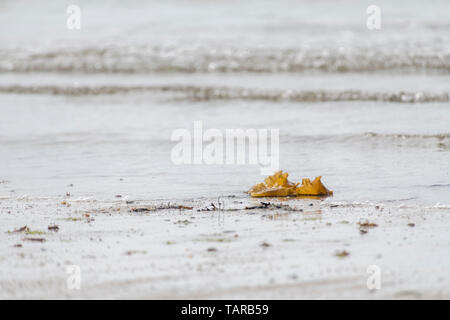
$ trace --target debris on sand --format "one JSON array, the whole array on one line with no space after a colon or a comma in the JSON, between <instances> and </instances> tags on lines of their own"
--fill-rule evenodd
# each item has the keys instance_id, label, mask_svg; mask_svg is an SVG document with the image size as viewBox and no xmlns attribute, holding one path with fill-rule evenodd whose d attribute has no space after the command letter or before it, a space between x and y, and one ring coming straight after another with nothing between
<instances>
[{"instance_id":1,"label":"debris on sand","mask_svg":"<svg viewBox=\"0 0 450 320\"><path fill-rule=\"evenodd\" d=\"M26 225L18 229L16 229L13 231L11 232L18 233L25 232L29 230L29 229Z\"/></svg>"},{"instance_id":2,"label":"debris on sand","mask_svg":"<svg viewBox=\"0 0 450 320\"><path fill-rule=\"evenodd\" d=\"M174 222L174 224L178 224L185 225L191 224L192 222L186 219L184 220L179 220L176 222Z\"/></svg>"},{"instance_id":3,"label":"debris on sand","mask_svg":"<svg viewBox=\"0 0 450 320\"><path fill-rule=\"evenodd\" d=\"M375 223L372 223L368 221L364 221L366 222L358 222L360 234L363 235L368 233L368 229L371 228L373 228L379 226Z\"/></svg>"},{"instance_id":4,"label":"debris on sand","mask_svg":"<svg viewBox=\"0 0 450 320\"><path fill-rule=\"evenodd\" d=\"M214 242L223 243L227 242L231 242L232 240L225 238L206 238L202 240L199 241Z\"/></svg>"},{"instance_id":5,"label":"debris on sand","mask_svg":"<svg viewBox=\"0 0 450 320\"><path fill-rule=\"evenodd\" d=\"M350 253L345 250L341 250L343 251L338 251L335 253L335 257L336 256L340 258L343 258L349 256Z\"/></svg>"},{"instance_id":6,"label":"debris on sand","mask_svg":"<svg viewBox=\"0 0 450 320\"><path fill-rule=\"evenodd\" d=\"M180 205L173 205L169 203L170 204L160 206L155 209L160 210L169 209L186 210L191 210L194 208L190 206Z\"/></svg>"},{"instance_id":7,"label":"debris on sand","mask_svg":"<svg viewBox=\"0 0 450 320\"><path fill-rule=\"evenodd\" d=\"M48 230L56 232L59 230L59 226L54 224L48 226Z\"/></svg>"},{"instance_id":8,"label":"debris on sand","mask_svg":"<svg viewBox=\"0 0 450 320\"><path fill-rule=\"evenodd\" d=\"M263 244L262 242L260 246L264 248L267 248L271 246L272 245L266 242L263 242Z\"/></svg>"},{"instance_id":9,"label":"debris on sand","mask_svg":"<svg viewBox=\"0 0 450 320\"><path fill-rule=\"evenodd\" d=\"M266 209L271 207L280 208L281 208L281 205L276 205L272 204L269 202L260 202L260 205L248 207L245 207L244 210L262 209Z\"/></svg>"},{"instance_id":10,"label":"debris on sand","mask_svg":"<svg viewBox=\"0 0 450 320\"><path fill-rule=\"evenodd\" d=\"M248 192L252 197L279 197L303 195L306 196L331 196L334 192L328 189L321 183L321 176L316 177L312 182L307 178L302 179L302 185L299 186L300 183L294 183L287 181L288 173L283 173L282 171L278 171L273 175L266 178L263 183L260 183L253 186Z\"/></svg>"},{"instance_id":11,"label":"debris on sand","mask_svg":"<svg viewBox=\"0 0 450 320\"><path fill-rule=\"evenodd\" d=\"M36 230L32 230L28 229L25 233L25 234L30 235L43 235L47 233L45 232Z\"/></svg>"},{"instance_id":12,"label":"debris on sand","mask_svg":"<svg viewBox=\"0 0 450 320\"><path fill-rule=\"evenodd\" d=\"M43 238L34 238L28 237L30 238L25 238L22 240L26 241L39 242L43 242L47 241Z\"/></svg>"},{"instance_id":13,"label":"debris on sand","mask_svg":"<svg viewBox=\"0 0 450 320\"><path fill-rule=\"evenodd\" d=\"M77 221L81 221L82 219L78 217L65 217L67 218L62 218L62 220L66 221L70 221L74 222Z\"/></svg>"},{"instance_id":14,"label":"debris on sand","mask_svg":"<svg viewBox=\"0 0 450 320\"><path fill-rule=\"evenodd\" d=\"M221 209L218 207L213 203L209 204L211 205L205 207L205 208L200 209L196 210L199 212L204 211L215 211Z\"/></svg>"},{"instance_id":15,"label":"debris on sand","mask_svg":"<svg viewBox=\"0 0 450 320\"><path fill-rule=\"evenodd\" d=\"M21 244L16 244L12 247L21 248L24 246Z\"/></svg>"},{"instance_id":16,"label":"debris on sand","mask_svg":"<svg viewBox=\"0 0 450 320\"><path fill-rule=\"evenodd\" d=\"M145 212L153 211L156 209L147 207L142 207L140 208L132 208L131 207L130 212L138 212L136 213Z\"/></svg>"},{"instance_id":17,"label":"debris on sand","mask_svg":"<svg viewBox=\"0 0 450 320\"><path fill-rule=\"evenodd\" d=\"M148 252L145 250L129 250L125 252L125 255L142 254L146 254Z\"/></svg>"},{"instance_id":18,"label":"debris on sand","mask_svg":"<svg viewBox=\"0 0 450 320\"><path fill-rule=\"evenodd\" d=\"M408 226L411 227L415 227L415 224L413 223L409 223Z\"/></svg>"},{"instance_id":19,"label":"debris on sand","mask_svg":"<svg viewBox=\"0 0 450 320\"><path fill-rule=\"evenodd\" d=\"M371 223L367 221L363 222L360 222L358 223L360 228L373 228L379 226L375 223Z\"/></svg>"},{"instance_id":20,"label":"debris on sand","mask_svg":"<svg viewBox=\"0 0 450 320\"><path fill-rule=\"evenodd\" d=\"M260 202L260 205L252 206L245 207L244 210L264 209L281 209L287 211L292 211L303 212L303 209L300 208L300 209L295 208L288 205L275 204L268 202Z\"/></svg>"},{"instance_id":21,"label":"debris on sand","mask_svg":"<svg viewBox=\"0 0 450 320\"><path fill-rule=\"evenodd\" d=\"M72 205L67 201L63 201L59 204L66 206L66 207L70 207Z\"/></svg>"},{"instance_id":22,"label":"debris on sand","mask_svg":"<svg viewBox=\"0 0 450 320\"><path fill-rule=\"evenodd\" d=\"M176 210L191 210L194 208L190 206L189 206L167 203L168 204L163 204L157 207L153 206L138 207L132 208L131 207L130 212L147 212L161 210L175 209Z\"/></svg>"},{"instance_id":23,"label":"debris on sand","mask_svg":"<svg viewBox=\"0 0 450 320\"><path fill-rule=\"evenodd\" d=\"M275 213L271 214L266 214L261 217L267 219L272 220L285 220L289 219L289 214L287 213Z\"/></svg>"},{"instance_id":24,"label":"debris on sand","mask_svg":"<svg viewBox=\"0 0 450 320\"><path fill-rule=\"evenodd\" d=\"M29 235L41 235L45 234L45 232L36 230L32 230L26 226L23 226L23 227L16 229L11 232L12 231L8 231L8 233L23 233Z\"/></svg>"},{"instance_id":25,"label":"debris on sand","mask_svg":"<svg viewBox=\"0 0 450 320\"><path fill-rule=\"evenodd\" d=\"M219 250L215 249L217 248L211 247L206 250L209 252L216 252Z\"/></svg>"}]
</instances>

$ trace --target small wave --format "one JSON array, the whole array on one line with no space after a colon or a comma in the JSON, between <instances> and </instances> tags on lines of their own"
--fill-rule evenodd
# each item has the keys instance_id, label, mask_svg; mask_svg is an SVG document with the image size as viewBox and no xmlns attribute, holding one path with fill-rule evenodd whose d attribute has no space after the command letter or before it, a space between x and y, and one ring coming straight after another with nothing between
<instances>
[{"instance_id":1,"label":"small wave","mask_svg":"<svg viewBox=\"0 0 450 320\"><path fill-rule=\"evenodd\" d=\"M435 184L431 185L427 186L427 187L434 188L446 188L450 187L450 184Z\"/></svg>"},{"instance_id":2,"label":"small wave","mask_svg":"<svg viewBox=\"0 0 450 320\"><path fill-rule=\"evenodd\" d=\"M384 134L369 132L364 135L371 137L375 137L390 138L406 140L409 139L434 139L441 140L450 139L450 133L434 134Z\"/></svg>"},{"instance_id":3,"label":"small wave","mask_svg":"<svg viewBox=\"0 0 450 320\"><path fill-rule=\"evenodd\" d=\"M336 136L337 135L318 135L314 136L318 139L322 139L333 138L339 137L343 139L364 138L368 138L370 139L372 138L379 139L377 138L388 139L415 140L416 139L434 139L441 140L450 139L450 133L428 134L405 134L395 133L389 134L383 133L365 132L367 133L355 134L344 134ZM311 139L311 136L295 136L291 134L288 134L280 136L282 137L292 138L295 137L307 139Z\"/></svg>"},{"instance_id":4,"label":"small wave","mask_svg":"<svg viewBox=\"0 0 450 320\"><path fill-rule=\"evenodd\" d=\"M356 90L333 91L319 90L313 90L305 91L301 90L263 89L253 89L245 88L171 85L153 86L64 86L47 85L41 86L27 85L11 85L7 86L0 86L0 93L21 94L33 94L79 96L120 94L147 92L164 93L170 93L175 95L175 99L195 101L228 100L243 100L280 102L284 101L301 102L354 101L374 101L389 102L412 103L445 102L449 101L449 93L399 92L390 93L380 92L368 92Z\"/></svg>"},{"instance_id":5,"label":"small wave","mask_svg":"<svg viewBox=\"0 0 450 320\"><path fill-rule=\"evenodd\" d=\"M406 146L417 147L446 149L450 148L450 133L424 134L395 134L365 132L367 133L337 134L305 135L289 133L285 133L279 136L283 143L300 143L304 144L311 143L330 143L335 144L358 143L367 144L369 141L373 147L373 143L379 143L384 145L388 144L398 146Z\"/></svg>"},{"instance_id":6,"label":"small wave","mask_svg":"<svg viewBox=\"0 0 450 320\"><path fill-rule=\"evenodd\" d=\"M47 72L56 73L67 72L90 73L148 73L163 72L194 73L253 72L257 73L296 72L310 71L337 72L410 71L428 71L449 73L450 69L450 53L448 49L439 47L432 50L427 47L396 44L393 48L385 47L379 49L375 46L368 48L358 47L349 49L335 48L322 49L314 48L255 48L204 46L136 46L107 45L101 48L93 46L85 47L0 49L0 71L24 73L31 72Z\"/></svg>"}]
</instances>

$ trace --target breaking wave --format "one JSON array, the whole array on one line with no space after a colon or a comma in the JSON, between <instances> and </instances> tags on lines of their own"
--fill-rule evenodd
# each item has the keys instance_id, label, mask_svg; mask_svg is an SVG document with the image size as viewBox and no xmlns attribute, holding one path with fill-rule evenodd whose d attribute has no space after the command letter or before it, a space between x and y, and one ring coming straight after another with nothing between
<instances>
[{"instance_id":1,"label":"breaking wave","mask_svg":"<svg viewBox=\"0 0 450 320\"><path fill-rule=\"evenodd\" d=\"M336 134L302 135L303 134L285 133L279 136L284 143L300 143L304 145L317 143L324 144L328 143L333 145L350 143L351 144L360 143L366 147L369 142L369 147L373 148L376 143L385 146L389 145L402 146L433 148L446 151L450 149L450 133L422 134L392 133L382 133L367 132L363 133L343 134Z\"/></svg>"},{"instance_id":2,"label":"breaking wave","mask_svg":"<svg viewBox=\"0 0 450 320\"><path fill-rule=\"evenodd\" d=\"M431 48L398 43L397 47L370 48L358 47L349 49L337 48L320 49L316 48L270 48L264 47L244 48L236 46L225 47L209 46L132 46L109 45L102 48L93 46L83 47L38 48L26 48L0 49L0 72L44 72L59 73L66 72L89 73L133 73L178 72L182 73L261 72L269 73L314 71L333 72L353 72L398 71L404 72L427 71L446 73L450 72L450 53L448 48Z\"/></svg>"},{"instance_id":3,"label":"breaking wave","mask_svg":"<svg viewBox=\"0 0 450 320\"><path fill-rule=\"evenodd\" d=\"M178 100L179 99L191 101L232 100L267 101L278 102L312 102L343 101L373 101L407 103L415 103L446 102L450 101L449 94L445 93L405 92L368 92L357 90L331 91L323 90L295 90L273 89L256 89L233 87L194 86L174 85L136 86L106 85L108 86L67 86L45 85L40 86L30 85L9 85L5 86L0 86L0 93L19 94L31 94L77 96L106 95L153 92L156 93L170 93L172 99Z\"/></svg>"}]
</instances>

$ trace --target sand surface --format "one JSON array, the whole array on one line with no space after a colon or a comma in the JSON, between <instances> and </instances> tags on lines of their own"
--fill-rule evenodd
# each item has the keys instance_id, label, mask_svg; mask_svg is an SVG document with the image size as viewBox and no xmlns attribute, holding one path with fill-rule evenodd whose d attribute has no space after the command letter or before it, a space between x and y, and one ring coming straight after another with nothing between
<instances>
[{"instance_id":1,"label":"sand surface","mask_svg":"<svg viewBox=\"0 0 450 320\"><path fill-rule=\"evenodd\" d=\"M0 200L0 298L65 299L91 298L186 299L238 299L367 298L371 299L394 298L450 298L450 269L449 246L450 210L449 206L417 207L410 205L382 205L374 203L340 203L330 198L325 200L307 199L293 199L286 201L270 199L249 199L245 195L192 201L147 201L116 198L109 202L87 198L63 197L59 199L52 198L4 197ZM367 285L368 273L367 268L372 265L379 267L381 278L380 290L368 290ZM79 266L81 278L79 290L69 288L67 268L73 265ZM26 225L30 234L14 231ZM60 228L56 231L48 230L48 226L55 224ZM378 226L360 227L365 221ZM29 238L46 239L43 243Z\"/></svg>"}]
</instances>

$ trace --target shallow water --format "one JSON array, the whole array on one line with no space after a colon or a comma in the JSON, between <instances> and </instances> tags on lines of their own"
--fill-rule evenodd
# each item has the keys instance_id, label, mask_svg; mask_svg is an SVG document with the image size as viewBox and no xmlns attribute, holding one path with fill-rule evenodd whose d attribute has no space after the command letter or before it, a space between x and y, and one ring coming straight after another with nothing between
<instances>
[{"instance_id":1,"label":"shallow water","mask_svg":"<svg viewBox=\"0 0 450 320\"><path fill-rule=\"evenodd\" d=\"M181 199L230 195L245 197L244 191L263 179L256 165L237 166L175 165L171 162L171 133L178 128L193 130L193 121L202 120L204 128L280 128L280 168L289 172L293 181L322 174L324 183L333 191L335 201L369 201L449 205L450 179L449 169L450 157L450 25L448 19L450 4L446 1L430 1L425 9L422 1L378 1L382 11L382 30L368 31L365 24L368 1L266 2L233 3L228 1L204 2L193 1L154 3L145 1L89 3L78 1L82 11L82 30L70 31L65 28L66 8L56 2L5 1L1 3L0 21L0 39L0 196L10 198L26 195L57 197L70 192L73 196L111 199L118 194L140 199Z\"/></svg>"}]
</instances>

